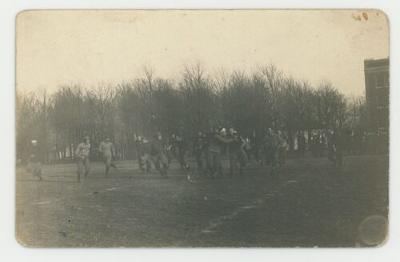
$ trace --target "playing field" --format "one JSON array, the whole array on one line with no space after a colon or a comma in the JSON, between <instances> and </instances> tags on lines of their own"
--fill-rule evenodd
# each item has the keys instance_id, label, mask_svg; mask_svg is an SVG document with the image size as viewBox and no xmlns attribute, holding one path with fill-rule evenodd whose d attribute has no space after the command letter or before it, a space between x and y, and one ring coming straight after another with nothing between
<instances>
[{"instance_id":1,"label":"playing field","mask_svg":"<svg viewBox=\"0 0 400 262\"><path fill-rule=\"evenodd\" d=\"M146 175L140 173L134 161L117 162L119 171L112 170L110 176L105 178L102 163L93 163L91 175L81 183L76 182L75 164L48 165L44 167L44 181L40 182L21 168L17 168L16 185L16 238L24 245L35 247L212 247L229 247L248 246L259 247L298 246L355 246L359 241L358 229L362 220L371 215L387 216L388 196L387 156L364 156L360 157L347 157L342 172L336 171L328 160L321 158L290 159L277 178L270 177L266 168L249 167L242 177L215 179L194 179L193 183L188 181L185 174L175 164L171 168L169 178L162 178L156 172Z\"/></svg>"}]
</instances>

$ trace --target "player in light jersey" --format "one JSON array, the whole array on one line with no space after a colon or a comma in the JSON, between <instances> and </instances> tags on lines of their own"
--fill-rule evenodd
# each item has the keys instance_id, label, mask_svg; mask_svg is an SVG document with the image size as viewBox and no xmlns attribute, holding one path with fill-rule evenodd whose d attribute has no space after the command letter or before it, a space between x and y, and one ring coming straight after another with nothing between
<instances>
[{"instance_id":1,"label":"player in light jersey","mask_svg":"<svg viewBox=\"0 0 400 262\"><path fill-rule=\"evenodd\" d=\"M42 165L41 153L37 140L33 140L31 141L31 145L30 154L28 160L28 169L32 174L35 177L39 178L40 181L42 181Z\"/></svg>"},{"instance_id":2,"label":"player in light jersey","mask_svg":"<svg viewBox=\"0 0 400 262\"><path fill-rule=\"evenodd\" d=\"M105 140L100 143L99 150L101 152L105 166L105 175L108 176L110 168L111 167L117 169L116 165L113 162L113 158L115 155L115 149L114 145L111 141L110 138L107 137Z\"/></svg>"},{"instance_id":3,"label":"player in light jersey","mask_svg":"<svg viewBox=\"0 0 400 262\"><path fill-rule=\"evenodd\" d=\"M84 138L84 142L80 143L77 147L75 151L75 156L77 159L77 168L78 182L80 182L81 176L83 172L86 178L90 171L90 158L89 160L91 145L89 136L85 136Z\"/></svg>"}]
</instances>

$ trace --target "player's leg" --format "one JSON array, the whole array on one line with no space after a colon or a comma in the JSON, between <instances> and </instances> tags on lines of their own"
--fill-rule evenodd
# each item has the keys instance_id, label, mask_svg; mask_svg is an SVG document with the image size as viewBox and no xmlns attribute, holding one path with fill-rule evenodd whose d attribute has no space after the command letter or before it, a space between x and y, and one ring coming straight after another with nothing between
<instances>
[{"instance_id":1,"label":"player's leg","mask_svg":"<svg viewBox=\"0 0 400 262\"><path fill-rule=\"evenodd\" d=\"M242 175L243 173L243 168L247 165L248 161L248 157L245 150L243 149L241 149L238 153L238 154L237 158L238 156L239 171L239 175Z\"/></svg>"},{"instance_id":2,"label":"player's leg","mask_svg":"<svg viewBox=\"0 0 400 262\"><path fill-rule=\"evenodd\" d=\"M210 152L210 176L211 178L215 178L217 170L218 170L216 157L216 153L214 152Z\"/></svg>"},{"instance_id":3,"label":"player's leg","mask_svg":"<svg viewBox=\"0 0 400 262\"><path fill-rule=\"evenodd\" d=\"M152 168L152 164L155 165L153 160L151 156L150 155L146 153L144 156L145 169L146 174L149 174L150 173Z\"/></svg>"},{"instance_id":4,"label":"player's leg","mask_svg":"<svg viewBox=\"0 0 400 262\"><path fill-rule=\"evenodd\" d=\"M182 160L185 170L189 170L190 168L189 164L186 159L186 153L188 153L184 150L182 150Z\"/></svg>"},{"instance_id":5,"label":"player's leg","mask_svg":"<svg viewBox=\"0 0 400 262\"><path fill-rule=\"evenodd\" d=\"M85 176L86 177L89 175L91 167L90 166L90 162L89 158L85 158L84 160L84 164Z\"/></svg>"},{"instance_id":6,"label":"player's leg","mask_svg":"<svg viewBox=\"0 0 400 262\"><path fill-rule=\"evenodd\" d=\"M115 168L113 169L118 169L116 165L113 160L113 156L114 155L110 154L110 161L109 166Z\"/></svg>"},{"instance_id":7,"label":"player's leg","mask_svg":"<svg viewBox=\"0 0 400 262\"><path fill-rule=\"evenodd\" d=\"M142 172L146 174L148 170L147 169L147 154L143 154L138 156L138 162L139 168Z\"/></svg>"},{"instance_id":8,"label":"player's leg","mask_svg":"<svg viewBox=\"0 0 400 262\"><path fill-rule=\"evenodd\" d=\"M164 177L166 169L165 168L162 157L162 153L158 153L155 158L156 163L156 167L162 177L163 175Z\"/></svg>"},{"instance_id":9,"label":"player's leg","mask_svg":"<svg viewBox=\"0 0 400 262\"><path fill-rule=\"evenodd\" d=\"M167 158L168 160L168 164L171 164L172 160L174 156L173 151L174 149L173 148L169 148L166 153Z\"/></svg>"},{"instance_id":10,"label":"player's leg","mask_svg":"<svg viewBox=\"0 0 400 262\"><path fill-rule=\"evenodd\" d=\"M222 157L220 152L217 152L215 155L215 166L218 177L222 178L223 176L222 158Z\"/></svg>"},{"instance_id":11,"label":"player's leg","mask_svg":"<svg viewBox=\"0 0 400 262\"><path fill-rule=\"evenodd\" d=\"M168 165L168 161L167 156L163 153L161 153L160 156L160 161L162 172L164 176L167 176Z\"/></svg>"},{"instance_id":12,"label":"player's leg","mask_svg":"<svg viewBox=\"0 0 400 262\"><path fill-rule=\"evenodd\" d=\"M77 161L77 181L80 182L82 173L83 173L83 159L79 158Z\"/></svg>"},{"instance_id":13,"label":"player's leg","mask_svg":"<svg viewBox=\"0 0 400 262\"><path fill-rule=\"evenodd\" d=\"M285 147L282 147L281 150L281 156L280 163L281 167L285 165L286 162L287 152Z\"/></svg>"},{"instance_id":14,"label":"player's leg","mask_svg":"<svg viewBox=\"0 0 400 262\"><path fill-rule=\"evenodd\" d=\"M41 164L40 162L36 162L35 164L34 162L33 175L38 178L39 178L40 181L42 181L42 171Z\"/></svg>"},{"instance_id":15,"label":"player's leg","mask_svg":"<svg viewBox=\"0 0 400 262\"><path fill-rule=\"evenodd\" d=\"M206 158L206 170L207 176L211 177L213 172L212 157L212 153L213 152L207 151Z\"/></svg>"},{"instance_id":16,"label":"player's leg","mask_svg":"<svg viewBox=\"0 0 400 262\"><path fill-rule=\"evenodd\" d=\"M35 163L30 161L28 164L28 169L30 174L34 177L35 177Z\"/></svg>"},{"instance_id":17,"label":"player's leg","mask_svg":"<svg viewBox=\"0 0 400 262\"><path fill-rule=\"evenodd\" d=\"M278 163L279 159L278 159L279 157L279 153L277 149L273 149L272 151L271 149L271 176L275 177L277 174Z\"/></svg>"},{"instance_id":18,"label":"player's leg","mask_svg":"<svg viewBox=\"0 0 400 262\"><path fill-rule=\"evenodd\" d=\"M106 177L108 173L107 162L107 158L103 153L102 160L103 164L104 164L105 173Z\"/></svg>"},{"instance_id":19,"label":"player's leg","mask_svg":"<svg viewBox=\"0 0 400 262\"><path fill-rule=\"evenodd\" d=\"M145 154L140 153L142 152L137 152L137 158L139 169L143 172L145 172L145 166L144 162L145 164L144 157L145 159Z\"/></svg>"},{"instance_id":20,"label":"player's leg","mask_svg":"<svg viewBox=\"0 0 400 262\"><path fill-rule=\"evenodd\" d=\"M160 165L159 154L155 154L157 155L152 155L151 158L151 160L156 170L160 172Z\"/></svg>"},{"instance_id":21,"label":"player's leg","mask_svg":"<svg viewBox=\"0 0 400 262\"><path fill-rule=\"evenodd\" d=\"M111 157L109 156L104 156L105 171L105 175L108 176L110 168L111 162Z\"/></svg>"},{"instance_id":22,"label":"player's leg","mask_svg":"<svg viewBox=\"0 0 400 262\"><path fill-rule=\"evenodd\" d=\"M228 156L229 172L229 177L233 177L233 176L235 169L235 153L229 149L228 150L227 152Z\"/></svg>"},{"instance_id":23,"label":"player's leg","mask_svg":"<svg viewBox=\"0 0 400 262\"><path fill-rule=\"evenodd\" d=\"M206 162L207 167L207 171L206 173L209 178L212 178L213 177L214 169L213 157L213 153L209 151L207 154L207 164Z\"/></svg>"},{"instance_id":24,"label":"player's leg","mask_svg":"<svg viewBox=\"0 0 400 262\"><path fill-rule=\"evenodd\" d=\"M199 171L201 176L206 176L207 168L207 160L208 154L206 150L205 150L201 152L200 157L201 167Z\"/></svg>"},{"instance_id":25,"label":"player's leg","mask_svg":"<svg viewBox=\"0 0 400 262\"><path fill-rule=\"evenodd\" d=\"M200 152L196 151L195 154L196 165L197 169L197 172L199 175L202 169L202 165Z\"/></svg>"}]
</instances>

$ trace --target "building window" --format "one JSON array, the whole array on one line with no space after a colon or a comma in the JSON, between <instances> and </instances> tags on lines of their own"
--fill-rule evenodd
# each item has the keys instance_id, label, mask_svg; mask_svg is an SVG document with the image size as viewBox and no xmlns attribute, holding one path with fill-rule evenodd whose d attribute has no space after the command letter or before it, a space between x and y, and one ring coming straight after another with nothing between
<instances>
[{"instance_id":1,"label":"building window","mask_svg":"<svg viewBox=\"0 0 400 262\"><path fill-rule=\"evenodd\" d=\"M384 87L384 74L380 73L381 74L377 74L376 77L376 88L379 89Z\"/></svg>"},{"instance_id":2,"label":"building window","mask_svg":"<svg viewBox=\"0 0 400 262\"><path fill-rule=\"evenodd\" d=\"M386 73L384 75L384 86L388 88L389 86L389 75L390 74Z\"/></svg>"},{"instance_id":3,"label":"building window","mask_svg":"<svg viewBox=\"0 0 400 262\"><path fill-rule=\"evenodd\" d=\"M383 88L380 88L376 90L376 106L379 107L386 107L388 105L388 101L387 90Z\"/></svg>"}]
</instances>

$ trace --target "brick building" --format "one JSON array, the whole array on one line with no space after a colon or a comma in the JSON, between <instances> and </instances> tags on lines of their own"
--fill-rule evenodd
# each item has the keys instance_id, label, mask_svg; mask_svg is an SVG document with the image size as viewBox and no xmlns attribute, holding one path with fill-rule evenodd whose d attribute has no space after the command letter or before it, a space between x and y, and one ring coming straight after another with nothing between
<instances>
[{"instance_id":1,"label":"brick building","mask_svg":"<svg viewBox=\"0 0 400 262\"><path fill-rule=\"evenodd\" d=\"M389 126L389 58L383 59L368 59L364 61L365 84L366 88L366 101L368 116L368 127L371 132L387 133Z\"/></svg>"}]
</instances>

